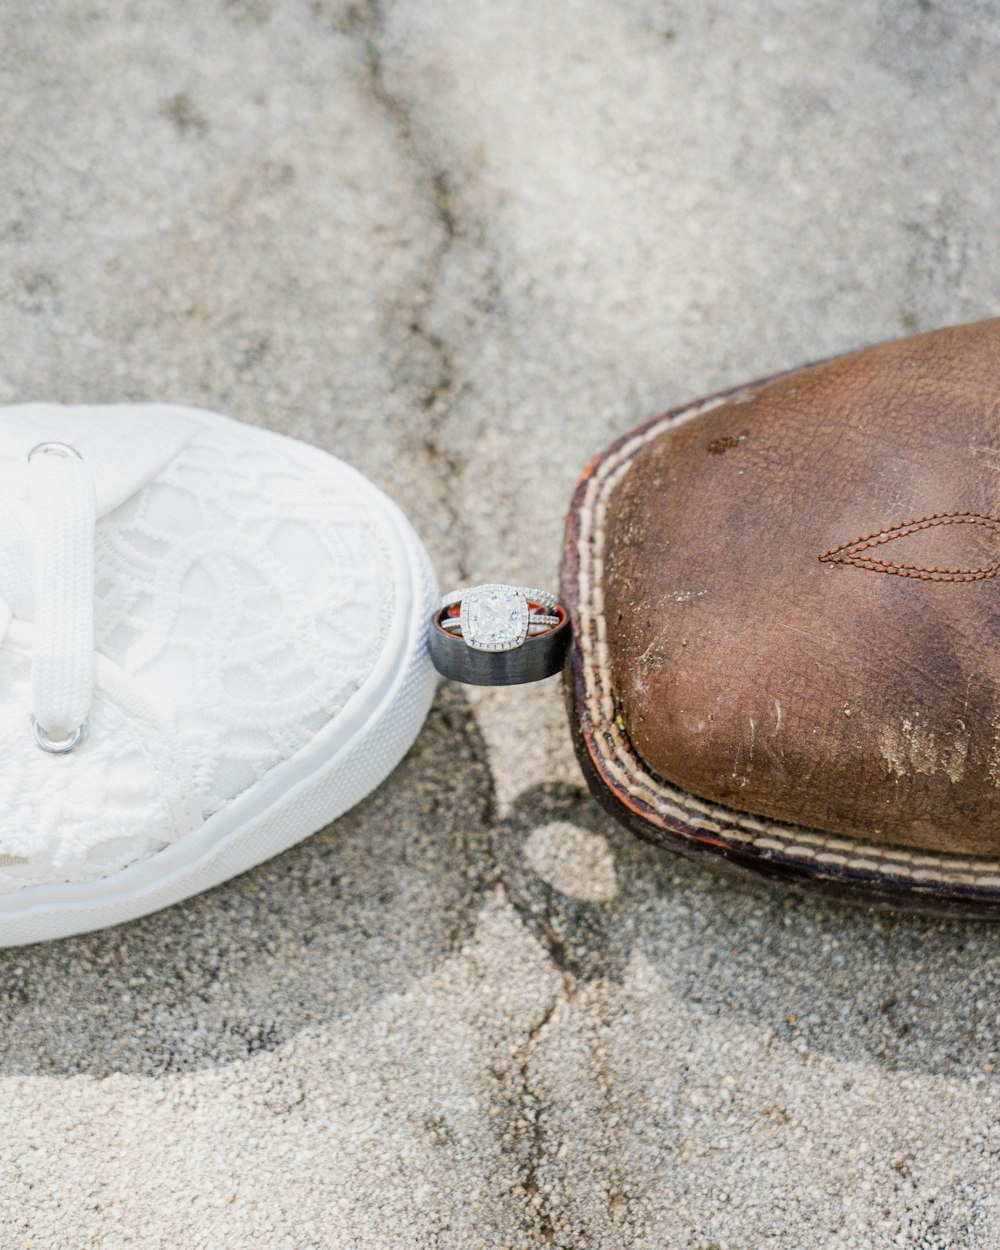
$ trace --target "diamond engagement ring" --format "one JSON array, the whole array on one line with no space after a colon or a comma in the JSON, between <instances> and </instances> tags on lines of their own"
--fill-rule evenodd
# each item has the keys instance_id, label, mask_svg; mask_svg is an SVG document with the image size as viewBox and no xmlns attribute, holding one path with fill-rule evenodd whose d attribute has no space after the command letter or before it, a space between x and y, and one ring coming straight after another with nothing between
<instances>
[{"instance_id":1,"label":"diamond engagement ring","mask_svg":"<svg viewBox=\"0 0 1000 1250\"><path fill-rule=\"evenodd\" d=\"M557 672L563 667L571 634L568 613L555 595L545 591L504 584L486 584L446 594L433 619L430 634L431 655L438 672L454 680L475 685L509 685L540 680Z\"/></svg>"}]
</instances>

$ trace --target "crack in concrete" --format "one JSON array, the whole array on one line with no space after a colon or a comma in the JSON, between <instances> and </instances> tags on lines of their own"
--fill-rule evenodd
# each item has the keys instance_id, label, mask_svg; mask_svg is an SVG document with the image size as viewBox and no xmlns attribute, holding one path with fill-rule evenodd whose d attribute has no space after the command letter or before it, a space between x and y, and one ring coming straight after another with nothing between
<instances>
[{"instance_id":1,"label":"crack in concrete","mask_svg":"<svg viewBox=\"0 0 1000 1250\"><path fill-rule=\"evenodd\" d=\"M529 1214L536 1223L535 1233L544 1245L556 1244L556 1229L547 1195L540 1181L540 1173L547 1154L547 1131L544 1096L531 1080L531 1062L543 1036L560 1006L572 1001L577 991L577 979L570 965L565 945L545 918L537 915L525 904L517 899L505 885L502 870L498 870L495 884L503 890L506 899L530 932L539 937L547 959L562 977L562 992L554 992L551 1002L526 1033L524 1042L518 1053L518 1084L522 1109L527 1123L526 1155L521 1183L528 1200Z\"/></svg>"},{"instance_id":2,"label":"crack in concrete","mask_svg":"<svg viewBox=\"0 0 1000 1250\"><path fill-rule=\"evenodd\" d=\"M438 368L418 401L428 423L422 450L438 471L446 511L457 528L460 511L454 495L465 469L462 458L447 449L440 435L444 419L464 390L452 345L427 324L427 312L433 305L434 294L450 252L463 233L454 208L449 172L432 161L419 139L409 108L387 85L383 52L385 22L381 0L368 0L352 9L352 27L362 32L365 66L372 95L393 123L403 147L426 177L427 192L442 233L441 242L431 256L421 288L423 298L417 301L406 329L432 352ZM578 978L565 944L545 917L537 914L507 888L500 869L491 884L501 887L521 921L538 937L548 959L562 978L562 993L555 992L549 1005L528 1031L517 1055L518 1086L523 1118L527 1123L526 1152L521 1183L528 1200L528 1213L543 1244L555 1245L556 1228L540 1175L547 1155L546 1105L543 1093L531 1079L531 1059L559 1007L576 997ZM464 552L459 551L460 575L466 577Z\"/></svg>"},{"instance_id":3,"label":"crack in concrete","mask_svg":"<svg viewBox=\"0 0 1000 1250\"><path fill-rule=\"evenodd\" d=\"M560 995L554 995L552 1001L544 1013L528 1031L520 1056L519 1072L522 1100L532 1108L529 1123L528 1147L522 1185L537 1219L537 1234L547 1244L555 1244L555 1229L545 1192L539 1181L539 1173L546 1155L546 1131L543 1100L539 1092L531 1085L530 1064L539 1039L551 1021L560 1004Z\"/></svg>"},{"instance_id":4,"label":"crack in concrete","mask_svg":"<svg viewBox=\"0 0 1000 1250\"><path fill-rule=\"evenodd\" d=\"M508 902L527 927L539 939L549 961L562 977L565 998L568 1002L575 997L578 987L579 971L568 951L566 944L553 929L547 918L538 914L524 902L517 898L504 878L501 869L495 879L495 884L502 886Z\"/></svg>"},{"instance_id":5,"label":"crack in concrete","mask_svg":"<svg viewBox=\"0 0 1000 1250\"><path fill-rule=\"evenodd\" d=\"M527 1031L522 1045L516 1054L520 1114L526 1123L525 1141L526 1155L521 1176L521 1185L527 1197L527 1214L534 1224L534 1236L540 1244L556 1245L556 1228L550 1201L540 1180L540 1174L548 1153L546 1105L543 1093L531 1080L531 1061L558 1008L576 998L581 978L579 969L566 944L545 915L535 911L519 894L515 883L507 880L504 855L496 841L497 825L493 823L490 831L495 869L489 885L500 892L528 931L536 938L549 964L559 973L562 983L561 988L554 991L551 1002Z\"/></svg>"},{"instance_id":6,"label":"crack in concrete","mask_svg":"<svg viewBox=\"0 0 1000 1250\"><path fill-rule=\"evenodd\" d=\"M383 49L385 19L381 0L365 0L348 11L348 29L361 32L365 67L371 95L390 119L404 149L425 177L427 194L442 233L441 244L433 251L420 286L421 298L414 301L413 312L406 329L428 349L437 364L434 374L417 401L429 424L421 445L440 481L442 502L458 540L456 555L459 579L466 580L468 562L461 540L461 510L455 495L465 469L464 459L446 447L441 428L451 408L468 387L461 380L453 346L427 324L427 311L433 306L434 296L450 251L463 232L454 209L449 171L432 160L425 143L420 142L410 109L387 85Z\"/></svg>"},{"instance_id":7,"label":"crack in concrete","mask_svg":"<svg viewBox=\"0 0 1000 1250\"><path fill-rule=\"evenodd\" d=\"M536 1235L544 1245L557 1245L557 1230L550 1199L540 1179L542 1168L549 1153L546 1105L543 1092L531 1078L531 1065L534 1055L558 1009L573 1000L579 985L566 961L564 944L555 936L545 921L531 913L522 905L512 902L515 912L536 931L538 924L552 937L544 943L550 960L563 976L563 992L554 994L551 1002L528 1031L518 1055L518 1084L524 1117L527 1122L527 1153L521 1180L536 1226ZM641 1218L641 1211L629 1194L626 1176L611 1165L605 1178L605 1204L609 1220L618 1228L626 1218ZM615 1087L609 1057L601 1038L593 1037L590 1043L595 1075L600 1084L600 1093L603 1109L610 1121L614 1122ZM607 1028L607 1021L601 1017L601 1028Z\"/></svg>"}]
</instances>

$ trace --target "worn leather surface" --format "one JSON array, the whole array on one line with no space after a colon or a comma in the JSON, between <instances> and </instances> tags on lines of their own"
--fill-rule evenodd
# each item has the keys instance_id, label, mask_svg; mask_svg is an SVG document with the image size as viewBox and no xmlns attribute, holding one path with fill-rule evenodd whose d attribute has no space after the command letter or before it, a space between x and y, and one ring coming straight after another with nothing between
<instances>
[{"instance_id":1,"label":"worn leather surface","mask_svg":"<svg viewBox=\"0 0 1000 1250\"><path fill-rule=\"evenodd\" d=\"M912 337L792 373L667 430L640 453L610 500L604 585L610 661L620 715L632 743L654 771L698 796L777 820L939 851L997 855L1000 844L1000 319Z\"/></svg>"}]
</instances>

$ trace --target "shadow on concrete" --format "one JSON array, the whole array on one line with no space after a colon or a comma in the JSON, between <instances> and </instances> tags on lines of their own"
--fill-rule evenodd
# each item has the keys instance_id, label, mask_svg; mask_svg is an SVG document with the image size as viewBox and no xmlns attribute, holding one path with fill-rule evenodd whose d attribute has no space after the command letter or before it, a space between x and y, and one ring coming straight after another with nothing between
<instances>
[{"instance_id":1,"label":"shadow on concrete","mask_svg":"<svg viewBox=\"0 0 1000 1250\"><path fill-rule=\"evenodd\" d=\"M495 801L485 746L463 693L442 688L424 730L404 762L378 792L326 830L259 868L210 892L129 925L54 943L0 952L0 1073L153 1074L235 1062L277 1046L311 1024L327 1022L359 1009L368 1000L403 988L438 962L470 932L490 870L488 836Z\"/></svg>"},{"instance_id":2,"label":"shadow on concrete","mask_svg":"<svg viewBox=\"0 0 1000 1250\"><path fill-rule=\"evenodd\" d=\"M233 1063L278 1046L313 1025L326 1025L406 986L446 959L471 933L486 892L498 884L568 981L620 983L636 954L648 960L673 998L732 1024L763 1029L800 1047L894 1068L981 1079L999 1045L995 990L1000 979L1000 933L987 925L875 915L717 877L638 841L608 818L581 787L557 783L528 789L498 821L487 748L463 693L443 687L420 739L392 778L361 806L299 847L206 895L118 929L0 954L0 1074L156 1074ZM589 903L562 894L533 872L523 848L533 829L562 820L605 838L614 856L619 891L611 902Z\"/></svg>"},{"instance_id":3,"label":"shadow on concrete","mask_svg":"<svg viewBox=\"0 0 1000 1250\"><path fill-rule=\"evenodd\" d=\"M825 903L715 875L643 843L615 824L581 788L558 784L526 792L492 832L498 869L513 904L569 978L620 982L631 959L639 952L653 965L669 994L702 1012L730 1020L732 1028L755 1027L796 1044L803 1053L815 1050L895 1068L984 1079L1000 1048L996 993L1000 978L1000 929L989 924L898 917ZM567 821L605 837L614 854L619 889L612 902L590 903L567 897L532 873L522 849L533 828L551 821Z\"/></svg>"}]
</instances>

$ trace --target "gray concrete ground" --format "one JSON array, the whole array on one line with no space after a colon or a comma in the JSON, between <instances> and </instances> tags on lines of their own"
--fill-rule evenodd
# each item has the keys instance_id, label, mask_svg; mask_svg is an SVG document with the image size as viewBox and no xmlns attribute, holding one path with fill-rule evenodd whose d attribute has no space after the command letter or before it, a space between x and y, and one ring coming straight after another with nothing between
<instances>
[{"instance_id":1,"label":"gray concrete ground","mask_svg":"<svg viewBox=\"0 0 1000 1250\"><path fill-rule=\"evenodd\" d=\"M556 577L563 514L575 477L593 451L646 415L724 384L883 338L998 312L1000 7L992 0L713 1L511 0L4 0L0 23L0 400L161 398L206 405L318 442L351 460L397 496L423 532L445 583L501 575L546 584ZM328 831L245 878L123 930L0 955L0 1246L5 1250L238 1247L359 1249L575 1247L992 1250L999 1246L998 934L982 927L877 918L719 880L639 845L602 816L580 787L556 684L515 692L444 690L412 755L382 790Z\"/></svg>"}]
</instances>

